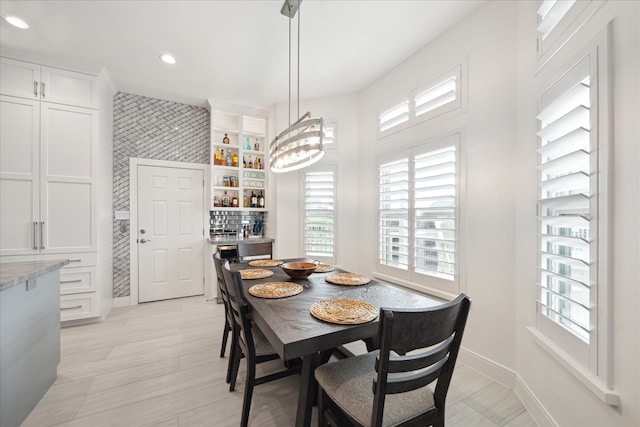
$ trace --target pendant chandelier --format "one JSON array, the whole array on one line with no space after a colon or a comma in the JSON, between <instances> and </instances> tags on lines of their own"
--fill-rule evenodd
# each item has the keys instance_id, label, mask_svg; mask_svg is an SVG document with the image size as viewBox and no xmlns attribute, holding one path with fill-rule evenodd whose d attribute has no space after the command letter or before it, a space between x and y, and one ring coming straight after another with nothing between
<instances>
[{"instance_id":1,"label":"pendant chandelier","mask_svg":"<svg viewBox=\"0 0 640 427\"><path fill-rule=\"evenodd\" d=\"M299 85L300 53L300 15L298 15L297 44L298 51L297 60L297 95L298 105L297 112L299 119L292 123L291 118L291 36L291 21L298 11L302 0L285 0L281 13L289 18L289 127L279 134L270 144L270 157L271 171L276 173L287 172L306 167L318 161L324 156L325 152L323 141L323 118L310 118L312 113L308 112L301 116L299 107L300 95Z\"/></svg>"}]
</instances>

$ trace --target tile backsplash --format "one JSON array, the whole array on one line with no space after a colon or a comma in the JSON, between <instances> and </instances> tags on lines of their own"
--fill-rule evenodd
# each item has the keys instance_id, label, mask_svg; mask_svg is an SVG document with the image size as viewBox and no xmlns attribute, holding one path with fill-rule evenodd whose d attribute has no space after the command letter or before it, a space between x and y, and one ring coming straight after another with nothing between
<instances>
[{"instance_id":1,"label":"tile backsplash","mask_svg":"<svg viewBox=\"0 0 640 427\"><path fill-rule=\"evenodd\" d=\"M125 93L117 93L114 97L113 140L114 145L113 160L113 207L114 211L129 211L129 158L137 158L183 162L209 164L210 150L210 114L205 108ZM113 297L130 296L129 233L128 222L114 220L113 225L114 236L113 247Z\"/></svg>"}]
</instances>

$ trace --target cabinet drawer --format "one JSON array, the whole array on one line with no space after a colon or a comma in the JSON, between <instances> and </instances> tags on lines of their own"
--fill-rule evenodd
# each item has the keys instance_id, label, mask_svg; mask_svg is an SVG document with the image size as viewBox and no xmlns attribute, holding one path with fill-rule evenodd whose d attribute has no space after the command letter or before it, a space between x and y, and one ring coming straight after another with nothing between
<instances>
[{"instance_id":1,"label":"cabinet drawer","mask_svg":"<svg viewBox=\"0 0 640 427\"><path fill-rule=\"evenodd\" d=\"M62 271L69 268L84 267L90 267L97 266L97 252L79 252L77 253L43 254L31 255L7 256L3 256L1 259L2 262L14 262L59 260L68 259L70 263L63 267L62 266Z\"/></svg>"},{"instance_id":2,"label":"cabinet drawer","mask_svg":"<svg viewBox=\"0 0 640 427\"><path fill-rule=\"evenodd\" d=\"M98 304L98 298L96 292L88 293L64 295L60 296L60 320L62 321L82 319L96 317L99 315Z\"/></svg>"},{"instance_id":3,"label":"cabinet drawer","mask_svg":"<svg viewBox=\"0 0 640 427\"><path fill-rule=\"evenodd\" d=\"M97 291L97 267L89 267L87 268L72 268L62 269L60 273L60 294L62 295Z\"/></svg>"}]
</instances>

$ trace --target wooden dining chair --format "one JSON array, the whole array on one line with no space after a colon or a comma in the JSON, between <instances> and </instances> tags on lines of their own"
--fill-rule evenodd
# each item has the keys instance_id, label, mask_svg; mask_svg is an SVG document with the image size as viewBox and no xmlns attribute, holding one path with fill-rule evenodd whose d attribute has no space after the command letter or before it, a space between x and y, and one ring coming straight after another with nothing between
<instances>
[{"instance_id":1,"label":"wooden dining chair","mask_svg":"<svg viewBox=\"0 0 640 427\"><path fill-rule=\"evenodd\" d=\"M248 243L250 242L238 242L237 248L238 256L239 260L242 261L250 258L253 259L261 258L264 259L272 259L272 242Z\"/></svg>"},{"instance_id":2,"label":"wooden dining chair","mask_svg":"<svg viewBox=\"0 0 640 427\"><path fill-rule=\"evenodd\" d=\"M224 280L227 286L231 310L238 332L235 341L237 347L232 362L232 366L230 386L230 391L234 391L240 362L243 356L246 361L246 376L241 423L241 427L247 427L253 391L255 386L288 376L300 372L300 366L296 365L273 373L256 378L256 364L278 359L278 355L258 327L253 324L251 316L251 309L245 297L240 273L236 271L231 271L228 262L223 267Z\"/></svg>"},{"instance_id":3,"label":"wooden dining chair","mask_svg":"<svg viewBox=\"0 0 640 427\"><path fill-rule=\"evenodd\" d=\"M411 310L380 309L380 322L378 336L379 350L320 366L314 372L319 386L318 425L339 427L351 425L362 426L445 426L445 401L459 350L470 306L470 299L462 294L450 302L431 308ZM431 385L435 381L435 388Z\"/></svg>"},{"instance_id":4,"label":"wooden dining chair","mask_svg":"<svg viewBox=\"0 0 640 427\"><path fill-rule=\"evenodd\" d=\"M218 289L224 305L225 317L220 354L220 358L224 357L228 340L229 334L231 334L232 338L230 349L229 361L227 371L226 382L230 383L231 379L232 363L234 356L234 352L237 346L235 344L235 338L236 334L233 329L234 318L229 307L229 298L226 284L224 280L223 267L223 260L217 252L213 257L217 278Z\"/></svg>"}]
</instances>

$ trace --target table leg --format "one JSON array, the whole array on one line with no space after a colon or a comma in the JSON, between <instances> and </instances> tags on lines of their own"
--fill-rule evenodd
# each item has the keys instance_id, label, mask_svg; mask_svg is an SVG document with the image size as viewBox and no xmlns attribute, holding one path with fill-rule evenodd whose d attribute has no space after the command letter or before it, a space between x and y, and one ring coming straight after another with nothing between
<instances>
[{"instance_id":1,"label":"table leg","mask_svg":"<svg viewBox=\"0 0 640 427\"><path fill-rule=\"evenodd\" d=\"M317 386L314 375L314 371L318 364L318 353L303 356L300 384L300 389L298 399L298 404L296 418L296 427L309 427L311 422L312 407L315 396L315 390Z\"/></svg>"}]
</instances>

